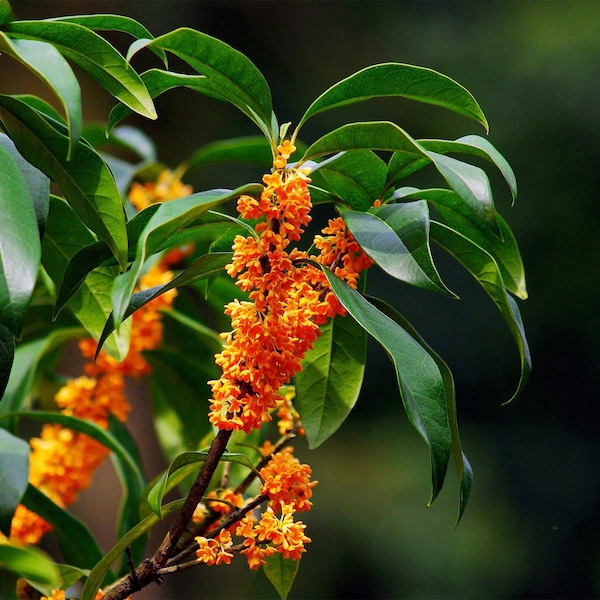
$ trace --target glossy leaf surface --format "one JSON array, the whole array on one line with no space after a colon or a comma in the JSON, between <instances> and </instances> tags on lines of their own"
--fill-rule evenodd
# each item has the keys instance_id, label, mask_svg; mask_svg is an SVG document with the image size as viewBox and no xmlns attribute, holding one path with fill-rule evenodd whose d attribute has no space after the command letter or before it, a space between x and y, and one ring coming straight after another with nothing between
<instances>
[{"instance_id":1,"label":"glossy leaf surface","mask_svg":"<svg viewBox=\"0 0 600 600\"><path fill-rule=\"evenodd\" d=\"M300 415L310 448L316 448L331 436L342 424L356 403L361 389L364 373L366 357L366 334L363 328L352 319L336 317L321 327L321 335L316 341L312 349L307 352L302 363L302 369L295 377L296 398L294 402Z\"/></svg>"},{"instance_id":2,"label":"glossy leaf surface","mask_svg":"<svg viewBox=\"0 0 600 600\"><path fill-rule=\"evenodd\" d=\"M487 121L477 101L464 87L450 78L431 69L399 63L385 63L367 67L335 84L313 102L301 119L298 128L311 117L324 111L376 97L399 96L425 103L441 106L477 121L487 129Z\"/></svg>"},{"instance_id":3,"label":"glossy leaf surface","mask_svg":"<svg viewBox=\"0 0 600 600\"><path fill-rule=\"evenodd\" d=\"M429 218L426 202L401 205L389 205L373 210L374 214L362 212L344 211L343 217L352 235L371 259L388 274L400 280L420 288L440 293L452 297L456 297L443 283L434 265L429 248Z\"/></svg>"},{"instance_id":4,"label":"glossy leaf surface","mask_svg":"<svg viewBox=\"0 0 600 600\"><path fill-rule=\"evenodd\" d=\"M506 322L518 348L521 365L521 373L517 388L515 392L508 402L512 401L522 390L528 378L531 368L531 358L519 310L515 300L507 292L500 271L493 257L483 249L459 233L444 225L432 221L432 238L441 246L451 254L468 270L483 287L495 304Z\"/></svg>"},{"instance_id":5,"label":"glossy leaf surface","mask_svg":"<svg viewBox=\"0 0 600 600\"><path fill-rule=\"evenodd\" d=\"M124 265L127 254L127 240L124 214L120 196L111 173L98 154L82 141L78 143L71 159L67 160L69 142L67 137L57 130L38 112L23 102L8 96L0 96L0 117L21 155L59 185L67 201L82 221L103 240L107 243L119 261Z\"/></svg>"},{"instance_id":6,"label":"glossy leaf surface","mask_svg":"<svg viewBox=\"0 0 600 600\"><path fill-rule=\"evenodd\" d=\"M6 327L16 336L20 334L25 316L35 284L41 256L41 249L37 221L29 191L20 169L8 151L0 145L0 209L3 221L0 239L0 323Z\"/></svg>"},{"instance_id":7,"label":"glossy leaf surface","mask_svg":"<svg viewBox=\"0 0 600 600\"><path fill-rule=\"evenodd\" d=\"M49 42L64 56L71 60L116 98L136 112L151 119L157 118L155 108L146 88L137 74L116 49L100 36L84 26L73 22L54 20L32 21L12 21L5 30L13 38L18 37Z\"/></svg>"},{"instance_id":8,"label":"glossy leaf surface","mask_svg":"<svg viewBox=\"0 0 600 600\"><path fill-rule=\"evenodd\" d=\"M230 102L257 123L263 132L268 133L271 127L272 105L270 89L264 77L251 61L245 56L225 43L211 36L189 28L179 28L145 43L134 45L136 52L143 47L158 48L174 54L186 62L199 73L207 76L214 83L213 92L207 95Z\"/></svg>"},{"instance_id":9,"label":"glossy leaf surface","mask_svg":"<svg viewBox=\"0 0 600 600\"><path fill-rule=\"evenodd\" d=\"M430 454L432 481L432 493L430 502L434 500L442 486L446 471L452 444L446 404L446 390L443 378L438 366L431 356L408 332L366 300L363 296L328 271L324 270L333 291L348 313L372 336L385 348L395 367L400 392L406 412L410 422L428 446Z\"/></svg>"},{"instance_id":10,"label":"glossy leaf surface","mask_svg":"<svg viewBox=\"0 0 600 600\"><path fill-rule=\"evenodd\" d=\"M77 142L81 133L82 125L81 93L77 79L68 63L56 49L51 44L35 40L19 39L10 40L4 33L0 31L0 50L16 59L24 65L45 83L53 92L61 103L66 116L69 132L69 147L68 156L70 157L74 146Z\"/></svg>"},{"instance_id":11,"label":"glossy leaf surface","mask_svg":"<svg viewBox=\"0 0 600 600\"><path fill-rule=\"evenodd\" d=\"M59 587L61 580L59 571L57 565L43 552L35 547L17 545L8 541L0 544L0 569L5 569L14 572L20 577L24 577L49 589L54 589Z\"/></svg>"},{"instance_id":12,"label":"glossy leaf surface","mask_svg":"<svg viewBox=\"0 0 600 600\"><path fill-rule=\"evenodd\" d=\"M27 488L29 472L29 444L23 440L0 428L0 488L2 492L0 496L0 531L6 535L10 536L10 525L15 510Z\"/></svg>"}]
</instances>

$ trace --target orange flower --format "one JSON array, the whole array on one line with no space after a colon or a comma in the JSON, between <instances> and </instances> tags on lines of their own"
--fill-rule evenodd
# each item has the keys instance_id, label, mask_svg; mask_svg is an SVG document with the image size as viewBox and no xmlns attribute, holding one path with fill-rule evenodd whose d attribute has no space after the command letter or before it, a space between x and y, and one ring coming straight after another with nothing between
<instances>
[{"instance_id":1,"label":"orange flower","mask_svg":"<svg viewBox=\"0 0 600 600\"><path fill-rule=\"evenodd\" d=\"M230 564L233 554L229 551L233 545L231 532L225 530L221 530L216 538L208 538L201 536L194 538L200 547L196 552L198 560L209 565Z\"/></svg>"},{"instance_id":2,"label":"orange flower","mask_svg":"<svg viewBox=\"0 0 600 600\"><path fill-rule=\"evenodd\" d=\"M292 454L292 448L286 448L281 452L274 455L267 465L261 469L260 474L263 483L260 492L268 495L271 506L278 507L282 502L298 511L310 510L312 504L310 500L312 493L312 488L317 484L316 480L311 483L310 478L312 472L309 465L300 463Z\"/></svg>"},{"instance_id":3,"label":"orange flower","mask_svg":"<svg viewBox=\"0 0 600 600\"><path fill-rule=\"evenodd\" d=\"M190 195L193 191L191 186L183 184L178 177L173 174L170 170L164 170L158 177L156 182L149 182L142 184L135 182L132 185L129 192L129 199L137 210L141 210L154 203L166 201Z\"/></svg>"}]
</instances>

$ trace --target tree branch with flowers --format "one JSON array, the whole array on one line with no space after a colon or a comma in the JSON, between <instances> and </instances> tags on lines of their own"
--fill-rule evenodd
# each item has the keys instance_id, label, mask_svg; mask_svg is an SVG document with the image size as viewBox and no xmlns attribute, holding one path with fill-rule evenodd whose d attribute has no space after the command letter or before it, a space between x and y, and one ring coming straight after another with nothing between
<instances>
[{"instance_id":1,"label":"tree branch with flowers","mask_svg":"<svg viewBox=\"0 0 600 600\"><path fill-rule=\"evenodd\" d=\"M54 94L58 108L32 95L0 95L0 209L8 229L1 235L0 310L0 476L5 483L0 504L0 564L7 574L2 592L22 598L64 598L81 581L80 598L124 598L178 571L200 565L229 564L240 553L252 570L262 568L283 599L288 595L309 538L299 514L312 506L311 468L294 457L291 440L302 435L314 449L336 432L352 410L362 386L368 333L383 346L392 361L406 415L430 451L432 502L440 492L451 457L460 479L459 521L469 498L473 476L459 439L453 379L449 368L396 308L366 294L366 273L373 264L400 282L456 299L434 266L431 241L455 258L481 284L508 325L521 359L521 373L513 398L524 386L531 366L517 302L527 296L522 262L515 237L495 207L487 172L454 154L481 159L500 171L516 199L516 181L511 167L485 136L467 135L457 140L415 139L397 124L385 121L348 123L309 143L301 138L302 126L318 113L377 97L400 97L448 109L487 128L487 121L476 99L456 81L427 68L388 62L365 68L329 88L310 105L295 127L277 123L266 78L247 57L219 40L192 29L181 28L155 38L140 23L119 15L83 15L36 21L17 21L7 0L0 0L0 51L39 77ZM210 143L171 169L159 163L153 142L141 131L120 123L132 112L156 119L153 98L181 86L239 108L258 128L262 135ZM67 510L107 455L113 455L124 492L114 548L103 554L90 529ZM148 483L127 424L131 409L124 389L127 378L148 378L157 436L170 466ZM197 192L183 182L189 169L222 161L249 163L262 168L261 183ZM105 125L86 125L81 120L81 93L70 63L76 64L118 101ZM80 347L83 373L65 376L56 369L64 348L75 343ZM306 234L314 204L329 204L335 213L314 237ZM34 547L53 530L66 563L60 564ZM152 51L163 65L137 74L130 62L141 51ZM403 181L423 168L446 187L414 188ZM132 35L132 45L122 54L101 36L108 29ZM148 553L147 534L165 518L171 523L162 543ZM107 143L133 152L138 162L127 162L104 151ZM27 419L41 422L39 434L24 440L20 424ZM177 73L167 66L170 53L189 65L192 73ZM180 498L166 503L169 492Z\"/></svg>"}]
</instances>

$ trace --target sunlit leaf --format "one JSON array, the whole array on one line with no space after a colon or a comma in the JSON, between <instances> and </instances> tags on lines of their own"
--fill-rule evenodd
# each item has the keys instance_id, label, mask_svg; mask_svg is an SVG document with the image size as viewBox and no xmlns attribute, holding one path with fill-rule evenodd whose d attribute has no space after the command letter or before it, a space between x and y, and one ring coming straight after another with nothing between
<instances>
[{"instance_id":1,"label":"sunlit leaf","mask_svg":"<svg viewBox=\"0 0 600 600\"><path fill-rule=\"evenodd\" d=\"M484 159L495 165L499 170L508 184L514 201L517 196L517 185L516 178L512 169L509 164L499 151L485 138L475 135L469 135L460 138L454 141L440 140L419 140L419 144L427 150L438 153L461 153L473 155Z\"/></svg>"},{"instance_id":2,"label":"sunlit leaf","mask_svg":"<svg viewBox=\"0 0 600 600\"><path fill-rule=\"evenodd\" d=\"M25 38L49 42L64 56L76 64L118 100L136 112L151 119L156 119L156 111L146 88L135 71L115 48L100 36L84 26L73 22L50 20L40 21L31 20L27 21L13 21L4 29L11 38Z\"/></svg>"},{"instance_id":3,"label":"sunlit leaf","mask_svg":"<svg viewBox=\"0 0 600 600\"><path fill-rule=\"evenodd\" d=\"M299 568L300 560L293 560L284 558L282 554L278 552L266 558L266 563L263 567L264 573L279 595L282 600L286 599L292 587Z\"/></svg>"},{"instance_id":4,"label":"sunlit leaf","mask_svg":"<svg viewBox=\"0 0 600 600\"><path fill-rule=\"evenodd\" d=\"M465 88L447 76L427 68L398 63L385 63L367 67L342 80L327 90L313 102L299 122L298 128L311 117L323 111L366 100L376 97L399 96L425 103L441 106L477 121L487 129L487 121L477 101Z\"/></svg>"},{"instance_id":5,"label":"sunlit leaf","mask_svg":"<svg viewBox=\"0 0 600 600\"><path fill-rule=\"evenodd\" d=\"M434 359L408 332L370 303L360 294L326 269L325 273L333 291L343 306L356 321L385 348L395 367L400 392L409 421L425 442L430 452L432 483L432 492L430 503L434 500L441 489L447 468L452 442L446 403L444 379Z\"/></svg>"},{"instance_id":6,"label":"sunlit leaf","mask_svg":"<svg viewBox=\"0 0 600 600\"><path fill-rule=\"evenodd\" d=\"M0 543L0 569L4 570L8 570L22 577L29 579L38 584L45 586L49 589L58 588L61 580L59 571L57 566L46 553L33 546L24 546L8 541Z\"/></svg>"},{"instance_id":7,"label":"sunlit leaf","mask_svg":"<svg viewBox=\"0 0 600 600\"><path fill-rule=\"evenodd\" d=\"M531 358L519 310L515 300L508 294L498 266L492 256L482 248L453 229L439 223L431 221L431 236L442 247L456 258L475 278L481 285L493 301L506 322L518 348L521 366L521 373L516 391L508 401L512 401L522 390L528 378L531 368Z\"/></svg>"},{"instance_id":8,"label":"sunlit leaf","mask_svg":"<svg viewBox=\"0 0 600 600\"><path fill-rule=\"evenodd\" d=\"M451 227L491 254L497 262L507 289L521 299L527 299L527 293L524 268L517 242L511 229L501 215L495 215L500 237L491 229L486 222L479 219L462 201L453 191L444 189L433 189L419 190L415 188L403 188L395 192L395 197L403 201L411 199L422 199L433 203L438 214Z\"/></svg>"},{"instance_id":9,"label":"sunlit leaf","mask_svg":"<svg viewBox=\"0 0 600 600\"><path fill-rule=\"evenodd\" d=\"M393 205L385 206L374 210L374 214L354 211L343 211L343 217L350 231L365 253L384 271L395 278L420 288L437 292L450 297L456 297L443 283L433 263L429 247L429 220L426 202L419 204Z\"/></svg>"},{"instance_id":10,"label":"sunlit leaf","mask_svg":"<svg viewBox=\"0 0 600 600\"><path fill-rule=\"evenodd\" d=\"M81 133L82 123L81 96L80 88L76 77L68 63L56 49L49 43L34 40L20 39L10 39L4 33L0 31L0 50L22 63L46 84L53 92L61 103L66 116L69 132L69 146L67 157L70 157L74 146L77 142Z\"/></svg>"},{"instance_id":11,"label":"sunlit leaf","mask_svg":"<svg viewBox=\"0 0 600 600\"><path fill-rule=\"evenodd\" d=\"M43 172L59 185L67 201L82 221L103 240L107 243L121 264L125 264L127 253L127 241L124 214L120 196L112 175L106 165L95 151L82 141L78 143L71 159L67 161L68 138L51 125L46 118L23 102L8 96L0 96L0 118L20 153L25 159Z\"/></svg>"},{"instance_id":12,"label":"sunlit leaf","mask_svg":"<svg viewBox=\"0 0 600 600\"><path fill-rule=\"evenodd\" d=\"M352 319L337 316L321 327L321 335L316 341L312 349L307 352L302 363L302 370L298 372L295 378L296 397L294 401L300 415L310 448L316 448L337 431L353 408L358 398L363 380L366 357L366 334L363 328Z\"/></svg>"},{"instance_id":13,"label":"sunlit leaf","mask_svg":"<svg viewBox=\"0 0 600 600\"><path fill-rule=\"evenodd\" d=\"M8 151L0 145L0 209L2 217L2 234L0 238L0 324L5 325L16 337L20 334L29 302L34 288L41 257L41 248L36 216L26 183L20 169Z\"/></svg>"},{"instance_id":14,"label":"sunlit leaf","mask_svg":"<svg viewBox=\"0 0 600 600\"><path fill-rule=\"evenodd\" d=\"M55 283L59 286L71 258L79 249L95 242L95 238L75 215L67 203L59 198L52 196L47 227L42 246L43 251L42 255L44 267ZM72 312L93 338L97 340L100 336L107 318L113 308L110 295L114 279L118 272L117 267L99 267L88 274L69 298L69 307ZM110 338L106 346L106 352L119 360L123 360L128 348L128 332L125 328Z\"/></svg>"},{"instance_id":15,"label":"sunlit leaf","mask_svg":"<svg viewBox=\"0 0 600 600\"><path fill-rule=\"evenodd\" d=\"M17 150L11 139L3 133L0 133L0 145L9 153L21 172L27 186L32 202L37 221L40 237L42 237L46 224L49 208L50 182L48 177L25 160Z\"/></svg>"},{"instance_id":16,"label":"sunlit leaf","mask_svg":"<svg viewBox=\"0 0 600 600\"><path fill-rule=\"evenodd\" d=\"M0 488L2 492L0 496L0 531L9 537L11 523L14 512L22 497L27 487L29 474L29 457L30 449L28 443L5 430L0 428Z\"/></svg>"},{"instance_id":17,"label":"sunlit leaf","mask_svg":"<svg viewBox=\"0 0 600 600\"><path fill-rule=\"evenodd\" d=\"M146 258L159 249L164 241L172 237L175 233L193 225L196 220L204 213L231 199L236 198L243 194L255 195L261 193L263 187L254 183L232 190L225 190L221 189L202 192L160 204L159 208L149 221L138 241L135 260L129 271L119 276L115 281L112 295L113 307L113 318L116 329L120 326L131 297L134 287Z\"/></svg>"},{"instance_id":18,"label":"sunlit leaf","mask_svg":"<svg viewBox=\"0 0 600 600\"><path fill-rule=\"evenodd\" d=\"M215 87L206 95L230 102L253 120L267 136L268 139L272 139L271 126L272 109L271 92L263 75L247 57L220 40L190 28L180 28L149 41L132 45L137 53L142 47L159 48L174 54L186 62L199 73L208 77ZM130 50L128 58L133 54Z\"/></svg>"}]
</instances>

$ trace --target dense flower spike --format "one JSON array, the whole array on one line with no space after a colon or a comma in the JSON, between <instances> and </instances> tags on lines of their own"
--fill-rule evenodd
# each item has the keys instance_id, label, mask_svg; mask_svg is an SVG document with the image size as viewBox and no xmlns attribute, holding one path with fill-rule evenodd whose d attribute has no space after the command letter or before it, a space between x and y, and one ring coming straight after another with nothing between
<instances>
[{"instance_id":1,"label":"dense flower spike","mask_svg":"<svg viewBox=\"0 0 600 600\"><path fill-rule=\"evenodd\" d=\"M133 314L130 348L124 360L120 363L102 350L95 361L97 342L89 337L79 342L81 353L88 361L83 366L86 376L69 380L56 394L55 401L62 413L90 421L106 429L111 415L124 423L130 410L130 406L125 395L125 376L138 377L150 373L150 366L141 353L159 346L163 337L160 310L168 308L173 302L177 291L172 290L151 301ZM88 436L55 424L45 424L39 437L31 439L30 471L29 476L30 482L62 507L73 503L81 491L89 486L94 473L109 453L104 446ZM157 184L133 185L130 198L133 204L143 209L142 200L148 204L174 198L191 193L191 188L182 184L166 170L159 178ZM11 538L35 545L52 527L40 517L20 504L15 512L11 527ZM139 289L147 289L170 281L174 274L167 268L172 258L167 255L166 260L159 262L140 278Z\"/></svg>"},{"instance_id":2,"label":"dense flower spike","mask_svg":"<svg viewBox=\"0 0 600 600\"><path fill-rule=\"evenodd\" d=\"M296 149L288 140L279 146L272 173L264 175L263 180L266 186L259 199L243 196L238 200L238 211L243 218L261 220L255 227L259 238L238 236L234 239L232 263L226 268L229 275L237 279L236 284L249 295L249 300L230 302L225 311L231 318L232 331L223 335L225 347L215 358L222 371L220 379L211 382L212 394L210 421L220 429L249 431L259 428L271 419L271 411L283 401L279 391L301 368L301 361L319 335L319 325L344 310L331 291L323 272L311 264L307 253L296 249L288 250L290 243L299 240L305 226L310 222L311 199L308 185L310 180L304 171L287 167L287 160ZM319 240L320 260L355 287L359 272L371 264L346 229L335 219Z\"/></svg>"}]
</instances>

